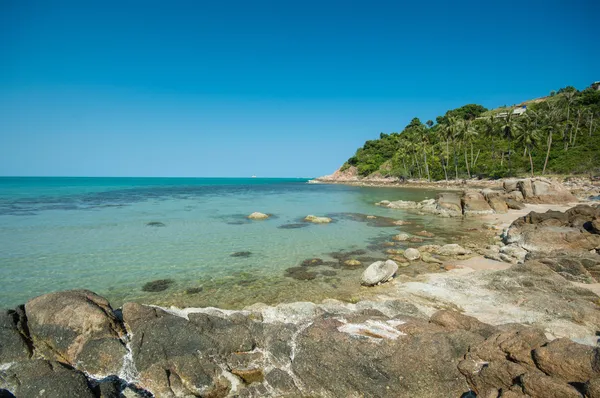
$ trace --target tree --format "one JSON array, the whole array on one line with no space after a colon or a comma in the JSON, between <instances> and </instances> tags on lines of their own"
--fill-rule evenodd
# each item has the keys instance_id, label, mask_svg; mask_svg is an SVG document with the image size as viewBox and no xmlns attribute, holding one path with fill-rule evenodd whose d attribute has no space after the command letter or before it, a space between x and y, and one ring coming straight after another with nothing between
<instances>
[{"instance_id":1,"label":"tree","mask_svg":"<svg viewBox=\"0 0 600 398\"><path fill-rule=\"evenodd\" d=\"M484 119L483 118L482 124L483 128L483 132L486 137L490 138L491 144L491 157L493 161L495 158L495 139L498 134L498 130L499 126L498 121L495 115L490 115Z\"/></svg>"},{"instance_id":2,"label":"tree","mask_svg":"<svg viewBox=\"0 0 600 398\"><path fill-rule=\"evenodd\" d=\"M566 120L564 134L563 132L564 150L566 151L568 150L567 131L572 131L570 124L570 111L571 107L575 100L576 91L564 91L563 96L564 97L567 109L567 116ZM569 137L569 142L573 141L572 140L572 136L570 132Z\"/></svg>"},{"instance_id":3,"label":"tree","mask_svg":"<svg viewBox=\"0 0 600 398\"><path fill-rule=\"evenodd\" d=\"M554 131L558 129L559 112L557 107L549 102L546 102L547 110L544 115L544 119L543 124L544 124L544 128L547 132L547 151L542 172L543 176L545 173L552 145Z\"/></svg>"},{"instance_id":4,"label":"tree","mask_svg":"<svg viewBox=\"0 0 600 398\"><path fill-rule=\"evenodd\" d=\"M512 172L511 152L512 150L512 141L514 137L515 132L514 130L516 125L513 112L515 108L510 108L506 113L506 115L502 115L499 119L500 119L500 130L503 137L508 140L508 154L509 172L509 176Z\"/></svg>"},{"instance_id":5,"label":"tree","mask_svg":"<svg viewBox=\"0 0 600 398\"><path fill-rule=\"evenodd\" d=\"M471 121L466 120L464 121L459 121L458 126L457 137L460 142L464 145L464 155L467 172L468 177L471 178L471 174L468 160L467 159L467 147L470 143L471 153L471 167L473 164L473 140L478 134Z\"/></svg>"},{"instance_id":6,"label":"tree","mask_svg":"<svg viewBox=\"0 0 600 398\"><path fill-rule=\"evenodd\" d=\"M534 168L532 156L533 149L539 145L540 137L540 131L536 124L535 116L525 115L522 119L515 127L516 131L516 141L526 149L529 155L530 166L531 172L531 176L534 177Z\"/></svg>"}]
</instances>

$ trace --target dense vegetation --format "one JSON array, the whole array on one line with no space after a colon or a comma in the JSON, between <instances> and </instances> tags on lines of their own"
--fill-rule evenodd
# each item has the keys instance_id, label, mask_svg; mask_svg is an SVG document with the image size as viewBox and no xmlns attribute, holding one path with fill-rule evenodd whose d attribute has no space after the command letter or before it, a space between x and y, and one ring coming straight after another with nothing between
<instances>
[{"instance_id":1,"label":"dense vegetation","mask_svg":"<svg viewBox=\"0 0 600 398\"><path fill-rule=\"evenodd\" d=\"M533 175L579 173L600 174L600 91L590 87L580 92L573 87L565 87L540 100L528 101L524 114L518 115L521 107L505 107L490 111L480 105L470 104L448 111L445 115L437 117L435 123L430 120L424 124L416 117L399 133L381 134L379 139L367 141L343 166L343 170L355 165L360 175L365 176L375 173L382 175L409 178L425 178L431 180L477 177L497 178L506 176L529 174Z\"/></svg>"}]
</instances>

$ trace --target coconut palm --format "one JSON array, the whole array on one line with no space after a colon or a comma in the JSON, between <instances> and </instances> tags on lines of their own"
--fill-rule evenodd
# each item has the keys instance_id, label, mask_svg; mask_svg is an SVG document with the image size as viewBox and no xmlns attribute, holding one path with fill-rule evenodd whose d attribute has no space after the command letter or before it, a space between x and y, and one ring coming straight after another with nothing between
<instances>
[{"instance_id":1,"label":"coconut palm","mask_svg":"<svg viewBox=\"0 0 600 398\"><path fill-rule=\"evenodd\" d=\"M546 105L547 107L546 112L543 113L543 123L538 123L541 125L545 125L544 129L547 134L547 151L542 172L543 176L545 173L552 145L553 137L554 132L558 130L559 128L560 112L557 106L550 103L550 101L546 101Z\"/></svg>"},{"instance_id":2,"label":"coconut palm","mask_svg":"<svg viewBox=\"0 0 600 398\"><path fill-rule=\"evenodd\" d=\"M470 143L471 155L471 166L473 163L473 140L478 134L476 130L473 126L471 121L461 121L458 125L457 138L464 146L464 155L467 172L468 177L471 178L469 163L467 157L467 148Z\"/></svg>"},{"instance_id":3,"label":"coconut palm","mask_svg":"<svg viewBox=\"0 0 600 398\"><path fill-rule=\"evenodd\" d=\"M532 177L534 176L534 169L532 157L532 150L538 146L541 139L541 132L538 128L535 116L525 115L519 123L515 125L516 139L517 144L522 145L528 153L529 157Z\"/></svg>"},{"instance_id":4,"label":"coconut palm","mask_svg":"<svg viewBox=\"0 0 600 398\"><path fill-rule=\"evenodd\" d=\"M570 109L575 101L576 97L576 91L567 91L563 93L565 101L567 112L565 127L563 134L564 150L567 151L569 143L572 141L572 130L570 120ZM567 143L567 131L570 131L569 135L569 139Z\"/></svg>"},{"instance_id":5,"label":"coconut palm","mask_svg":"<svg viewBox=\"0 0 600 398\"><path fill-rule=\"evenodd\" d=\"M486 137L490 138L491 144L491 157L493 161L495 157L495 139L498 134L499 126L498 120L497 120L496 116L492 114L485 118L483 120L482 124L483 128L483 132Z\"/></svg>"},{"instance_id":6,"label":"coconut palm","mask_svg":"<svg viewBox=\"0 0 600 398\"><path fill-rule=\"evenodd\" d=\"M508 140L508 154L509 172L509 176L512 172L511 154L512 148L512 141L515 136L515 131L516 121L513 112L515 108L511 108L507 111L505 117L504 115L499 118L500 124L499 123L501 135Z\"/></svg>"}]
</instances>

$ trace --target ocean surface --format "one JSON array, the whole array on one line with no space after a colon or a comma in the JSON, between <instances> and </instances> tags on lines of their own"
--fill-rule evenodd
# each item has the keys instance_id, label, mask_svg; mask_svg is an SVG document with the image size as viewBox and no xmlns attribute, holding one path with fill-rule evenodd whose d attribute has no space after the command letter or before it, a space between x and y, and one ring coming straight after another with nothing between
<instances>
[{"instance_id":1,"label":"ocean surface","mask_svg":"<svg viewBox=\"0 0 600 398\"><path fill-rule=\"evenodd\" d=\"M436 191L393 188L372 188L307 183L307 179L219 178L100 178L0 177L0 307L13 307L33 297L53 291L80 288L91 290L107 297L116 308L128 300L160 305L242 307L256 302L273 303L304 300L321 301L324 297L351 300L359 289L358 278L369 261L386 257L382 243L401 232L430 231L437 235L426 243L449 243L465 226L465 221L418 215L374 206L379 200L419 200L435 197ZM310 214L332 217L334 222L324 225L304 223L301 219ZM398 227L366 215L413 221L412 225ZM340 266L339 258L355 258L363 261L363 267L351 268ZM255 211L273 214L267 221L250 221L246 216ZM305 259L320 258L326 264L299 268ZM143 286L155 280L168 280L149 286Z\"/></svg>"}]
</instances>

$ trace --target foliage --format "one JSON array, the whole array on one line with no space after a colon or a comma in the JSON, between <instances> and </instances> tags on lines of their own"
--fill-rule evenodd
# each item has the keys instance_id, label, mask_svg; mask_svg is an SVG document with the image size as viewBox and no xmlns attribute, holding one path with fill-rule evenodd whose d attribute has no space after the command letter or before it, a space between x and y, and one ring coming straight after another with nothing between
<instances>
[{"instance_id":1,"label":"foliage","mask_svg":"<svg viewBox=\"0 0 600 398\"><path fill-rule=\"evenodd\" d=\"M437 125L430 120L423 124L419 118L414 118L401 132L381 133L379 139L367 141L344 165L342 170L354 165L362 177L377 172L395 177L441 179L462 178L471 176L497 178L513 175L552 173L600 173L600 91L589 88L579 92L571 85L557 91L555 95L529 105L524 115L513 114L514 107L489 111L481 105L471 104L451 110L436 118Z\"/></svg>"}]
</instances>

